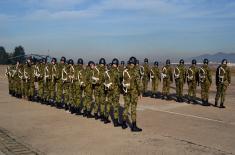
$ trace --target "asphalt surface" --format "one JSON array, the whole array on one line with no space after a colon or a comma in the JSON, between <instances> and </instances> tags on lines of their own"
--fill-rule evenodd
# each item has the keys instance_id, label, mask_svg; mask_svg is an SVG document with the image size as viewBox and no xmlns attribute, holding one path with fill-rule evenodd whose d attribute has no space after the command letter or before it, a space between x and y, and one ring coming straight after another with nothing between
<instances>
[{"instance_id":1,"label":"asphalt surface","mask_svg":"<svg viewBox=\"0 0 235 155\"><path fill-rule=\"evenodd\" d=\"M144 131L140 133L132 133L129 128L123 131L120 127L116 128L111 124L106 125L97 120L84 118L80 116L73 115L63 110L37 103L31 102L21 99L17 99L8 95L7 80L2 76L0 80L0 131L4 131L4 135L0 139L0 155L5 154L18 154L8 145L6 137L13 143L20 145L18 155L25 153L21 151L27 150L25 154L31 154L48 154L52 155L65 154L71 155L76 154L153 154L187 155L190 154L195 155L199 154L208 155L212 155L235 154L235 102L235 77L232 78L232 83L227 92L226 109L221 109L212 106L205 107L198 104L194 105L185 103L177 103L174 101L165 101L158 99L148 98L150 97L140 99L138 104L137 119L137 123ZM211 87L210 102L214 104L215 86ZM123 100L121 96L120 102L123 106ZM4 69L0 68L0 74Z\"/></svg>"}]
</instances>

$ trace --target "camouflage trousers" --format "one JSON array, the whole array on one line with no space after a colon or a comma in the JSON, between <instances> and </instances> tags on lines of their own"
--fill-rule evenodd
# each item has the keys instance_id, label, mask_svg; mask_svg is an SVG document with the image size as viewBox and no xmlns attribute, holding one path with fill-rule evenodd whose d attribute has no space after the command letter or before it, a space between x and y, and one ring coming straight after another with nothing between
<instances>
[{"instance_id":1,"label":"camouflage trousers","mask_svg":"<svg viewBox=\"0 0 235 155\"><path fill-rule=\"evenodd\" d=\"M87 86L84 91L84 108L83 106L84 110L89 111L91 111L92 100L93 92L92 86Z\"/></svg>"},{"instance_id":2,"label":"camouflage trousers","mask_svg":"<svg viewBox=\"0 0 235 155\"><path fill-rule=\"evenodd\" d=\"M34 96L34 94L35 86L33 81L27 81L29 82L24 82L24 88L25 96L30 97Z\"/></svg>"},{"instance_id":3,"label":"camouflage trousers","mask_svg":"<svg viewBox=\"0 0 235 155\"><path fill-rule=\"evenodd\" d=\"M201 99L205 101L209 99L209 90L210 86L209 82L205 82L201 83Z\"/></svg>"},{"instance_id":4,"label":"camouflage trousers","mask_svg":"<svg viewBox=\"0 0 235 155\"><path fill-rule=\"evenodd\" d=\"M108 100L107 100L105 116L108 117L110 113L110 108L112 104L113 110L114 119L118 119L119 117L119 110L120 104L119 102L120 94L119 90L115 90L117 89L113 90L112 90L108 92L107 96Z\"/></svg>"},{"instance_id":5,"label":"camouflage trousers","mask_svg":"<svg viewBox=\"0 0 235 155\"><path fill-rule=\"evenodd\" d=\"M39 96L42 100L44 92L44 87L43 80L39 80L38 83L38 98Z\"/></svg>"},{"instance_id":6,"label":"camouflage trousers","mask_svg":"<svg viewBox=\"0 0 235 155\"><path fill-rule=\"evenodd\" d=\"M190 98L194 98L195 100L196 96L196 89L197 85L196 81L189 81L188 84L188 95Z\"/></svg>"},{"instance_id":7,"label":"camouflage trousers","mask_svg":"<svg viewBox=\"0 0 235 155\"><path fill-rule=\"evenodd\" d=\"M126 121L128 117L128 114L130 106L131 106L131 118L132 122L136 122L136 112L137 108L138 94L137 92L129 92L125 94L124 95L124 109L123 116L123 120Z\"/></svg>"},{"instance_id":8,"label":"camouflage trousers","mask_svg":"<svg viewBox=\"0 0 235 155\"><path fill-rule=\"evenodd\" d=\"M76 107L82 108L83 95L83 91L84 91L82 87L78 84L74 84L76 85L75 98L74 103Z\"/></svg>"},{"instance_id":9,"label":"camouflage trousers","mask_svg":"<svg viewBox=\"0 0 235 155\"><path fill-rule=\"evenodd\" d=\"M56 85L55 81L53 82L52 80L49 85L49 98L54 100L55 99L56 89Z\"/></svg>"},{"instance_id":10,"label":"camouflage trousers","mask_svg":"<svg viewBox=\"0 0 235 155\"><path fill-rule=\"evenodd\" d=\"M101 115L105 115L105 108L106 100L105 102L106 97L105 90L104 92L103 86L100 86L96 87L96 89L94 93L95 99L94 109L94 113L98 113L100 107L100 113Z\"/></svg>"},{"instance_id":11,"label":"camouflage trousers","mask_svg":"<svg viewBox=\"0 0 235 155\"><path fill-rule=\"evenodd\" d=\"M46 80L45 82L44 80L43 88L44 86L43 99L48 100L50 99L50 80Z\"/></svg>"},{"instance_id":12,"label":"camouflage trousers","mask_svg":"<svg viewBox=\"0 0 235 155\"><path fill-rule=\"evenodd\" d=\"M143 93L146 93L148 88L148 77L144 76L142 80L143 86Z\"/></svg>"},{"instance_id":13,"label":"camouflage trousers","mask_svg":"<svg viewBox=\"0 0 235 155\"><path fill-rule=\"evenodd\" d=\"M63 83L60 79L60 81L57 81L56 85L57 83L57 87L56 98L56 102L58 103L61 103L62 102L63 90Z\"/></svg>"},{"instance_id":14,"label":"camouflage trousers","mask_svg":"<svg viewBox=\"0 0 235 155\"><path fill-rule=\"evenodd\" d=\"M215 99L216 102L218 102L220 98L221 99L221 103L224 103L225 99L226 92L228 85L226 84L218 84L217 87L217 91Z\"/></svg>"},{"instance_id":15,"label":"camouflage trousers","mask_svg":"<svg viewBox=\"0 0 235 155\"><path fill-rule=\"evenodd\" d=\"M170 87L171 81L168 79L163 79L163 83L162 92L163 95L169 95L170 91Z\"/></svg>"},{"instance_id":16,"label":"camouflage trousers","mask_svg":"<svg viewBox=\"0 0 235 155\"><path fill-rule=\"evenodd\" d=\"M159 80L157 79L152 79L152 93L155 93L156 94L158 90Z\"/></svg>"},{"instance_id":17,"label":"camouflage trousers","mask_svg":"<svg viewBox=\"0 0 235 155\"><path fill-rule=\"evenodd\" d=\"M183 97L183 88L184 84L183 80L179 79L175 81L176 87L176 96L179 97Z\"/></svg>"},{"instance_id":18,"label":"camouflage trousers","mask_svg":"<svg viewBox=\"0 0 235 155\"><path fill-rule=\"evenodd\" d=\"M74 82L72 83L67 84L69 85L68 96L69 100L69 104L73 105L73 106L77 105L75 104L76 94L76 86Z\"/></svg>"},{"instance_id":19,"label":"camouflage trousers","mask_svg":"<svg viewBox=\"0 0 235 155\"><path fill-rule=\"evenodd\" d=\"M70 94L69 96L70 90L70 83L66 82L64 82L63 85L63 93L64 99L64 103L69 104L70 100Z\"/></svg>"}]
</instances>

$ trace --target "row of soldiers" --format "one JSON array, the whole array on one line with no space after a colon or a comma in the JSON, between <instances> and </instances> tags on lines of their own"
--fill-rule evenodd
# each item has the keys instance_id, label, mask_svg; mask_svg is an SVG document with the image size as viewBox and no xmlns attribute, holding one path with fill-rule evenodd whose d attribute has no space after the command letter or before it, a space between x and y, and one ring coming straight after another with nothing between
<instances>
[{"instance_id":1,"label":"row of soldiers","mask_svg":"<svg viewBox=\"0 0 235 155\"><path fill-rule=\"evenodd\" d=\"M32 62L31 58L27 59L26 64L17 64L7 68L6 74L9 81L9 93L19 98L26 98L31 101L35 101L55 106L59 108L63 108L79 115L90 118L100 119L106 124L111 122L109 120L111 108L113 109L113 122L115 127L120 126L124 129L127 128L128 110L131 108L132 131L141 131L142 129L138 128L136 124L136 111L138 96L150 96L147 88L150 80L152 87L151 96L155 98L158 94L158 86L161 80L163 84L161 98L168 100L170 99L170 87L175 79L177 102L183 102L183 87L186 82L188 85L188 95L187 102L191 103L196 103L196 87L201 84L201 96L202 104L206 106L211 105L208 103L209 93L209 89L212 83L212 75L211 70L208 65L208 59L204 59L202 67L197 67L197 60L192 60L191 66L187 68L182 58L176 68L171 66L170 60L166 60L166 64L160 69L157 60L151 68L148 62L148 58L144 59L144 66L140 65L138 60L134 57L130 58L127 65L122 60L120 66L117 58L113 59L111 64L107 64L104 58L100 58L99 65L90 60L86 67L83 63L83 59L79 58L76 66L71 58L67 62L65 57L61 57L60 61L58 64L56 58L52 58L51 63L47 63L46 59L41 59L40 62ZM216 74L216 78L217 92L215 100L216 107L218 102L221 97L220 108L224 108L225 94L227 88L231 82L231 76L229 67L227 65L228 61L224 59L218 68ZM119 102L120 94L123 94L124 100L124 111L121 116L122 124L120 120L120 106ZM92 102L94 105L92 109Z\"/></svg>"}]
</instances>

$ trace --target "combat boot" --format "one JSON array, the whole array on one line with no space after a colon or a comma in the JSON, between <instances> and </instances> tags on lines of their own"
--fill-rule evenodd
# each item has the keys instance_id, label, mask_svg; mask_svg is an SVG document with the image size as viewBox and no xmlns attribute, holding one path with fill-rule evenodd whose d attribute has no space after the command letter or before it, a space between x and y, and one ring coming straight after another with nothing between
<instances>
[{"instance_id":1,"label":"combat boot","mask_svg":"<svg viewBox=\"0 0 235 155\"><path fill-rule=\"evenodd\" d=\"M108 117L109 116L105 117L104 124L107 124L111 122Z\"/></svg>"},{"instance_id":2,"label":"combat boot","mask_svg":"<svg viewBox=\"0 0 235 155\"><path fill-rule=\"evenodd\" d=\"M119 119L114 119L113 124L114 122L114 127L118 127L121 126L121 125L118 120Z\"/></svg>"},{"instance_id":3,"label":"combat boot","mask_svg":"<svg viewBox=\"0 0 235 155\"><path fill-rule=\"evenodd\" d=\"M225 108L225 107L223 102L222 101L219 108Z\"/></svg>"},{"instance_id":4,"label":"combat boot","mask_svg":"<svg viewBox=\"0 0 235 155\"><path fill-rule=\"evenodd\" d=\"M105 119L104 115L102 113L100 117L101 121L104 121Z\"/></svg>"},{"instance_id":5,"label":"combat boot","mask_svg":"<svg viewBox=\"0 0 235 155\"><path fill-rule=\"evenodd\" d=\"M128 127L125 120L124 122L123 120L122 125L122 129L126 129Z\"/></svg>"},{"instance_id":6,"label":"combat boot","mask_svg":"<svg viewBox=\"0 0 235 155\"><path fill-rule=\"evenodd\" d=\"M81 110L80 106L79 108L78 106L76 109L76 115L82 115Z\"/></svg>"},{"instance_id":7,"label":"combat boot","mask_svg":"<svg viewBox=\"0 0 235 155\"><path fill-rule=\"evenodd\" d=\"M97 112L96 114L95 112L94 116L97 121L100 117Z\"/></svg>"},{"instance_id":8,"label":"combat boot","mask_svg":"<svg viewBox=\"0 0 235 155\"><path fill-rule=\"evenodd\" d=\"M206 102L206 106L210 106L210 104L207 98Z\"/></svg>"},{"instance_id":9,"label":"combat boot","mask_svg":"<svg viewBox=\"0 0 235 155\"><path fill-rule=\"evenodd\" d=\"M132 125L131 131L134 132L141 132L142 130L142 129L137 127L136 122L133 122Z\"/></svg>"},{"instance_id":10,"label":"combat boot","mask_svg":"<svg viewBox=\"0 0 235 155\"><path fill-rule=\"evenodd\" d=\"M93 118L93 114L92 116L91 111L87 111L87 118Z\"/></svg>"},{"instance_id":11,"label":"combat boot","mask_svg":"<svg viewBox=\"0 0 235 155\"><path fill-rule=\"evenodd\" d=\"M87 115L87 110L84 110L83 113L83 117L86 117Z\"/></svg>"},{"instance_id":12,"label":"combat boot","mask_svg":"<svg viewBox=\"0 0 235 155\"><path fill-rule=\"evenodd\" d=\"M215 101L215 107L217 107L218 103L218 101Z\"/></svg>"},{"instance_id":13,"label":"combat boot","mask_svg":"<svg viewBox=\"0 0 235 155\"><path fill-rule=\"evenodd\" d=\"M178 102L180 102L180 99L181 98L177 97L176 102L180 103Z\"/></svg>"}]
</instances>

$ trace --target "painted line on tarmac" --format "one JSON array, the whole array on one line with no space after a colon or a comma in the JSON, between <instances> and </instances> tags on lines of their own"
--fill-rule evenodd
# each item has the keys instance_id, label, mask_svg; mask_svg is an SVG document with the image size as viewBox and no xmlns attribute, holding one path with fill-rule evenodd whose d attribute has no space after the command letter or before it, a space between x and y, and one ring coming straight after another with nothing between
<instances>
[{"instance_id":1,"label":"painted line on tarmac","mask_svg":"<svg viewBox=\"0 0 235 155\"><path fill-rule=\"evenodd\" d=\"M184 114L175 112L163 110L155 110L157 111L166 113L178 115L182 116L195 118L200 119L211 121L225 124L229 124L231 123L227 123L223 121L209 118L205 117L197 116L196 115Z\"/></svg>"},{"instance_id":2,"label":"painted line on tarmac","mask_svg":"<svg viewBox=\"0 0 235 155\"><path fill-rule=\"evenodd\" d=\"M141 105L137 107L137 111L138 110L142 111L146 109L156 111L162 112L170 114L179 115L181 116L194 118L204 120L220 123L225 124L235 125L234 123L226 122L225 122L221 120L214 119L200 116L188 114L186 114L175 112L170 111L168 110L173 109L179 107L188 106L188 104L180 104L176 106L175 104L175 106L169 105L165 107L163 106L158 107L152 106Z\"/></svg>"}]
</instances>

